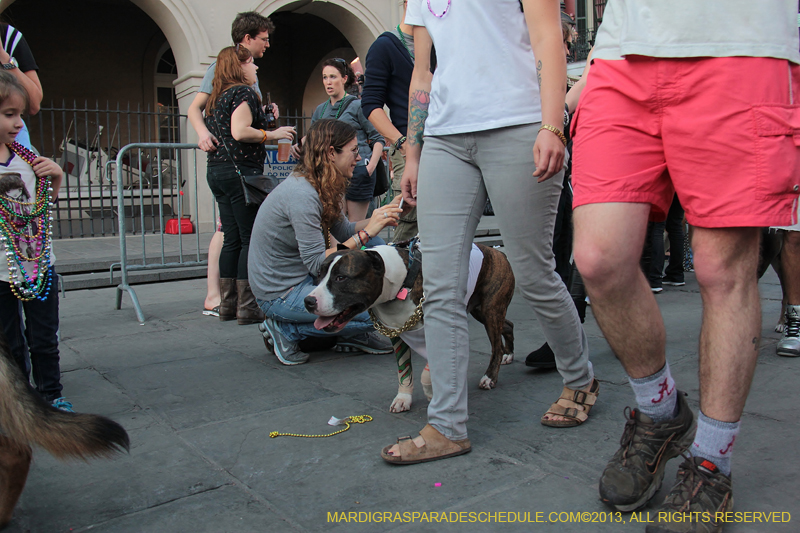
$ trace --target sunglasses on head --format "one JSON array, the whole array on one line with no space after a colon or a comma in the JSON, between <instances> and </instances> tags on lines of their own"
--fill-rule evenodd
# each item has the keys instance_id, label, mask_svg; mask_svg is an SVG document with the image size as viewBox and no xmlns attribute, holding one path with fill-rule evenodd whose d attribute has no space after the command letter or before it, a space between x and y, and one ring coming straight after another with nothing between
<instances>
[{"instance_id":1,"label":"sunglasses on head","mask_svg":"<svg viewBox=\"0 0 800 533\"><path fill-rule=\"evenodd\" d=\"M336 62L341 64L346 67L348 63L347 62L347 61L341 58L332 58L332 60Z\"/></svg>"}]
</instances>

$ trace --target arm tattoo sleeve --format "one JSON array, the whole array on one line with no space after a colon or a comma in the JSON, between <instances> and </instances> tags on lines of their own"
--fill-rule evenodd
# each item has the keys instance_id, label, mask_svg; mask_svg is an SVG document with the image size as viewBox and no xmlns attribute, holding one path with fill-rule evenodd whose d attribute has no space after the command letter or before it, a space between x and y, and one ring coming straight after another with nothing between
<instances>
[{"instance_id":1,"label":"arm tattoo sleeve","mask_svg":"<svg viewBox=\"0 0 800 533\"><path fill-rule=\"evenodd\" d=\"M542 80L541 74L542 66L542 62L543 61L539 60L536 67L536 72L538 84L541 90Z\"/></svg>"},{"instance_id":2,"label":"arm tattoo sleeve","mask_svg":"<svg viewBox=\"0 0 800 533\"><path fill-rule=\"evenodd\" d=\"M415 90L411 98L410 105L410 112L408 124L408 139L411 144L422 145L423 141L424 126L428 115L428 108L430 101L430 93L423 90Z\"/></svg>"}]
</instances>

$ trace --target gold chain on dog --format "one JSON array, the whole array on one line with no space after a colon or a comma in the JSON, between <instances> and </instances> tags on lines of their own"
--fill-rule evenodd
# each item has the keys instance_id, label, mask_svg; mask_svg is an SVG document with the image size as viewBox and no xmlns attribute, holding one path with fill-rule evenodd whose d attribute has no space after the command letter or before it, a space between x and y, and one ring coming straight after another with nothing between
<instances>
[{"instance_id":1,"label":"gold chain on dog","mask_svg":"<svg viewBox=\"0 0 800 533\"><path fill-rule=\"evenodd\" d=\"M374 327L380 334L390 338L395 338L400 336L400 334L409 330L418 324L423 317L422 305L425 300L425 296L423 295L420 300L414 311L404 325L396 329L389 328L382 323L380 321L370 308L369 314L373 322Z\"/></svg>"},{"instance_id":2,"label":"gold chain on dog","mask_svg":"<svg viewBox=\"0 0 800 533\"><path fill-rule=\"evenodd\" d=\"M344 432L350 429L350 423L356 423L361 424L372 421L374 419L369 415L359 415L348 417L342 420L346 425L345 428L330 434L322 435L309 435L289 433L282 433L275 431L269 433L269 438L275 438L280 436L314 438L321 438L330 437Z\"/></svg>"}]
</instances>

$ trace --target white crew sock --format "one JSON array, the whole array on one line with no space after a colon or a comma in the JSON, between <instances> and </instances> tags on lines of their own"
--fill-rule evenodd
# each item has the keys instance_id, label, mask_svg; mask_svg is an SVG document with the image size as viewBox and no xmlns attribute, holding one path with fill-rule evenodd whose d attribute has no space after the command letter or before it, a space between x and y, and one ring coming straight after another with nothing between
<instances>
[{"instance_id":1,"label":"white crew sock","mask_svg":"<svg viewBox=\"0 0 800 533\"><path fill-rule=\"evenodd\" d=\"M734 443L740 427L740 422L723 422L708 417L701 411L698 417L697 432L691 448L692 455L702 457L714 463L723 474L730 476L731 470L731 459Z\"/></svg>"},{"instance_id":2,"label":"white crew sock","mask_svg":"<svg viewBox=\"0 0 800 533\"><path fill-rule=\"evenodd\" d=\"M676 414L677 404L677 391L667 362L661 370L650 376L643 378L628 378L636 396L638 407L641 412L649 417L655 422L662 422L674 418Z\"/></svg>"}]
</instances>

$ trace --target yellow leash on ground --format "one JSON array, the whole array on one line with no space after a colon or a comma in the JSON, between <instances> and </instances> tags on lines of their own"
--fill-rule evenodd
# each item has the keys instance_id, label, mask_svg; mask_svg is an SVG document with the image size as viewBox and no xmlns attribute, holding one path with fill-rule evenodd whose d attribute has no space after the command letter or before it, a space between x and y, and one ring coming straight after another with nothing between
<instances>
[{"instance_id":1,"label":"yellow leash on ground","mask_svg":"<svg viewBox=\"0 0 800 533\"><path fill-rule=\"evenodd\" d=\"M334 417L329 421L329 425L341 425L345 423L346 427L330 434L322 435L309 435L290 433L282 433L275 431L269 433L269 438L275 438L280 436L314 438L321 438L330 437L344 432L350 429L350 423L356 423L361 424L372 421L374 419L369 415L359 415L355 416L347 417L341 420Z\"/></svg>"}]
</instances>

